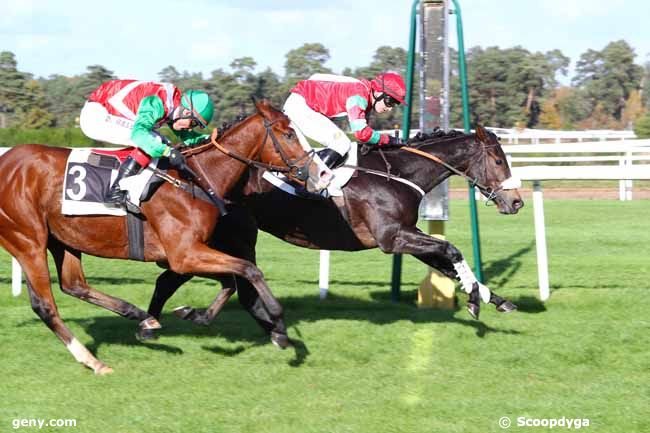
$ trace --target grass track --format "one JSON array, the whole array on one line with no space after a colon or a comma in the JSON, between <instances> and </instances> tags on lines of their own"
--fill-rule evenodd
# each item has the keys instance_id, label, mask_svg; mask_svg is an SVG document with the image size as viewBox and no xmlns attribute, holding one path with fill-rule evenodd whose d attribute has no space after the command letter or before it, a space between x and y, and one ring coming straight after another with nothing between
<instances>
[{"instance_id":1,"label":"grass track","mask_svg":"<svg viewBox=\"0 0 650 433\"><path fill-rule=\"evenodd\" d=\"M43 432L359 432L497 432L499 417L561 418L590 418L589 432L649 432L650 382L648 299L650 267L649 201L549 201L545 202L552 294L547 304L538 303L532 209L530 204L517 216L499 216L494 208L479 207L485 272L490 288L520 304L520 312L504 316L485 306L480 321L473 321L463 308L453 312L421 310L414 307L415 290L424 273L423 265L407 256L404 261L403 302L396 304L389 302L390 258L378 251L332 254L331 297L319 302L317 286L318 252L294 248L263 234L259 244L259 262L271 286L283 304L290 335L296 342L295 350L278 351L233 300L210 328L201 328L164 315L162 337L154 343L140 344L134 338L135 323L54 291L62 315L77 337L116 371L113 375L98 378L75 362L64 347L31 311L27 295L10 297L10 261L3 250L0 259L0 432L11 431L14 418L76 418L77 428L42 428ZM84 260L91 285L145 307L158 271L155 265L90 258ZM453 201L447 236L471 259L467 201ZM183 304L205 306L217 291L209 280L198 279L185 286L168 307ZM547 431L543 428L512 427L507 431Z\"/></svg>"}]
</instances>

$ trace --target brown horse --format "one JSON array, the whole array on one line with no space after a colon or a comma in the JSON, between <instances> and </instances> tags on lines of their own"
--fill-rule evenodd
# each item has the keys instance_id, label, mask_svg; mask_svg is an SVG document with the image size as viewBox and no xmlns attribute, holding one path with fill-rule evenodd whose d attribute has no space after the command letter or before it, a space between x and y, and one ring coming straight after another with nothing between
<instances>
[{"instance_id":1,"label":"brown horse","mask_svg":"<svg viewBox=\"0 0 650 433\"><path fill-rule=\"evenodd\" d=\"M458 279L465 291L469 293L468 310L473 317L478 318L480 298L495 305L500 313L516 310L515 305L490 291L475 280L461 253L451 242L430 236L417 229L418 209L422 195L413 186L378 175L390 164L392 172L411 182L426 192L453 174L470 178L502 214L515 214L524 204L515 186L510 183L511 173L504 153L495 135L477 125L476 134L440 133L423 140L417 138L410 141L410 149L394 149L360 156L358 173L343 190L344 196L336 199L315 201L298 198L276 188L262 178L263 170L252 169L242 186L234 189L229 215L220 222L213 236L212 245L233 255L255 262L255 247L258 228L292 244L308 248L353 251L379 247L383 252L410 254L451 278ZM210 323L236 289L240 302L272 337L277 333L285 335L284 323L273 318L249 283L238 277L221 280L225 287L206 311L186 307L175 310L178 316L203 325ZM181 285L193 277L188 274L182 275L167 269L158 279L148 312L158 319L165 303ZM142 338L154 338L154 330L139 330ZM411 153L415 148L420 154Z\"/></svg>"},{"instance_id":2,"label":"brown horse","mask_svg":"<svg viewBox=\"0 0 650 433\"><path fill-rule=\"evenodd\" d=\"M75 358L98 374L110 373L112 369L94 357L74 336L59 316L51 289L46 250L50 250L54 258L62 291L131 319L139 320L143 328L160 328L157 320L133 305L93 289L86 283L81 264L81 253L103 257L127 259L129 255L125 218L112 216L66 216L61 214L62 182L70 149L29 144L15 147L0 158L0 172L4 176L0 186L0 244L19 261L24 270L33 310L62 341ZM145 260L158 262L181 274L206 275L234 274L252 283L274 319L282 321L282 309L263 279L262 272L250 261L234 257L210 248L207 244L219 218L219 211L212 205L165 182L151 200L143 203ZM317 185L325 175L321 162L303 149L289 125L289 119L266 102L256 102L257 113L236 124L220 138L221 151L216 148L216 141L188 151L188 164L218 196L225 196L248 167L242 161L257 161L291 169L291 174L302 173L301 177ZM223 150L236 156L239 160L226 155Z\"/></svg>"}]
</instances>

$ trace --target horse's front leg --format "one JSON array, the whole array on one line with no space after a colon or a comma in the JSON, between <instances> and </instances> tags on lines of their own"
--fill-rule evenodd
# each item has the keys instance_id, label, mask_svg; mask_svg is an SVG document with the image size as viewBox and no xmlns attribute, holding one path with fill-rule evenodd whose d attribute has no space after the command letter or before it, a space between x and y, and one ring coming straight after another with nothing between
<instances>
[{"instance_id":1,"label":"horse's front leg","mask_svg":"<svg viewBox=\"0 0 650 433\"><path fill-rule=\"evenodd\" d=\"M177 273L199 275L210 277L220 275L233 274L244 278L249 281L258 293L268 312L273 319L281 319L283 315L283 310L281 305L271 292L263 277L262 271L250 261L238 258L210 248L206 245L198 242L191 242L187 245L175 244L167 246L167 257L171 270Z\"/></svg>"},{"instance_id":2,"label":"horse's front leg","mask_svg":"<svg viewBox=\"0 0 650 433\"><path fill-rule=\"evenodd\" d=\"M486 303L492 303L496 305L498 311L507 312L515 310L515 305L491 292L486 286L479 282L460 251L450 242L428 235L413 226L400 226L396 233L385 233L377 239L381 249L386 252L411 254L426 264L440 271L448 277L457 279L465 292L469 294L467 307L468 311L473 317L478 319L480 312L480 300Z\"/></svg>"}]
</instances>

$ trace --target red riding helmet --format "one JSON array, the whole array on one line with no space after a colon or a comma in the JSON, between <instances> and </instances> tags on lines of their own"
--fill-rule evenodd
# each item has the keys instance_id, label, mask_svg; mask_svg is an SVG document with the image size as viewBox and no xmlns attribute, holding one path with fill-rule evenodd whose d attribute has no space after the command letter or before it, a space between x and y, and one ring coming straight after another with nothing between
<instances>
[{"instance_id":1,"label":"red riding helmet","mask_svg":"<svg viewBox=\"0 0 650 433\"><path fill-rule=\"evenodd\" d=\"M371 88L376 91L388 94L402 104L406 105L405 101L406 87L403 79L398 73L392 72L385 72L377 75L371 82Z\"/></svg>"}]
</instances>

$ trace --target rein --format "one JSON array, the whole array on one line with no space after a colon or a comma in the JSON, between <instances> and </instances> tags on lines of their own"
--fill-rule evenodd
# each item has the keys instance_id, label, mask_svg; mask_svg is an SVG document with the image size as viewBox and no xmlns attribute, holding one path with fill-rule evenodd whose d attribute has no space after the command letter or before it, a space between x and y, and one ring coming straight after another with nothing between
<instances>
[{"instance_id":1,"label":"rein","mask_svg":"<svg viewBox=\"0 0 650 433\"><path fill-rule=\"evenodd\" d=\"M309 177L308 167L311 163L315 154L314 150L309 151L304 157L291 161L281 146L271 128L277 121L270 122L264 119L264 125L266 132L262 144L262 148L270 136L274 148L285 164L285 166L281 166L269 164L254 160L238 154L226 148L217 141L218 130L214 129L210 137L210 141L200 146L183 150L180 152L187 157L194 156L204 151L213 146L226 155L248 166L253 166L275 172L286 173L303 181ZM304 161L302 165L300 165Z\"/></svg>"},{"instance_id":2,"label":"rein","mask_svg":"<svg viewBox=\"0 0 650 433\"><path fill-rule=\"evenodd\" d=\"M502 188L495 190L479 182L477 178L472 178L465 173L461 171L437 157L414 147L404 146L399 149L424 157L444 166L446 168L455 174L460 176L467 180L471 185L479 188L487 198L486 204L490 201L495 199L497 195L497 192L505 188ZM482 146L483 154L485 154L485 146Z\"/></svg>"}]
</instances>

